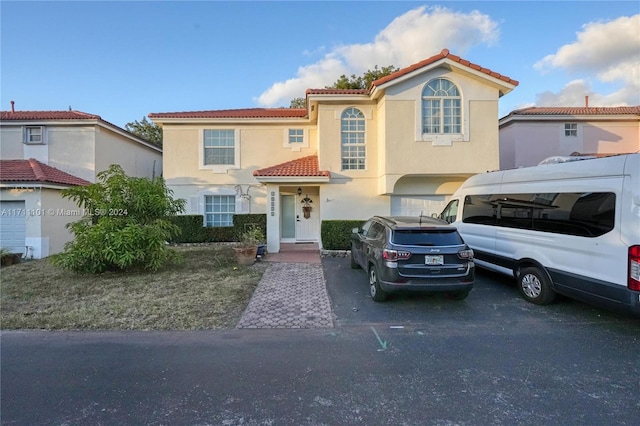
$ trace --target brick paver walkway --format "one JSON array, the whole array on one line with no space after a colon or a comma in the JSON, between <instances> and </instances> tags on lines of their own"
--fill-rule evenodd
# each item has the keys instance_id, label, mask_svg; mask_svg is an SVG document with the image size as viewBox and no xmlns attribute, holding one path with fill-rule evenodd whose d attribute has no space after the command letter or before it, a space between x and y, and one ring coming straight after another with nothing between
<instances>
[{"instance_id":1,"label":"brick paver walkway","mask_svg":"<svg viewBox=\"0 0 640 426\"><path fill-rule=\"evenodd\" d=\"M274 262L268 266L236 328L333 328L333 320L329 298L321 265L306 263L278 263Z\"/></svg>"}]
</instances>

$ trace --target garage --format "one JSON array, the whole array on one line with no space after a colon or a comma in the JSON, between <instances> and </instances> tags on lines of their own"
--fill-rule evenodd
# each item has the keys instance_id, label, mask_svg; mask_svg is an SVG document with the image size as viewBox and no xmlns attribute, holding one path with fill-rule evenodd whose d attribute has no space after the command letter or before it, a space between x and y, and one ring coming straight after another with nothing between
<instances>
[{"instance_id":1,"label":"garage","mask_svg":"<svg viewBox=\"0 0 640 426\"><path fill-rule=\"evenodd\" d=\"M433 214L438 214L443 210L447 203L447 196L443 195L393 195L391 198L391 214L398 216L417 216L421 214L425 216L430 216Z\"/></svg>"},{"instance_id":2,"label":"garage","mask_svg":"<svg viewBox=\"0 0 640 426\"><path fill-rule=\"evenodd\" d=\"M13 253L19 253L24 254L25 250L26 226L26 222L25 201L0 201L0 246L11 251Z\"/></svg>"}]
</instances>

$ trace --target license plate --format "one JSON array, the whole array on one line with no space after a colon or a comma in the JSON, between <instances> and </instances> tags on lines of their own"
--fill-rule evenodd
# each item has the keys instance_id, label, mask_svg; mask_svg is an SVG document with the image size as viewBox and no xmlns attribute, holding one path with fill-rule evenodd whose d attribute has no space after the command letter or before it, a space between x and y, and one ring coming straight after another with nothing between
<instances>
[{"instance_id":1,"label":"license plate","mask_svg":"<svg viewBox=\"0 0 640 426\"><path fill-rule=\"evenodd\" d=\"M443 255L426 255L425 258L425 264L428 265L442 265L444 264Z\"/></svg>"}]
</instances>

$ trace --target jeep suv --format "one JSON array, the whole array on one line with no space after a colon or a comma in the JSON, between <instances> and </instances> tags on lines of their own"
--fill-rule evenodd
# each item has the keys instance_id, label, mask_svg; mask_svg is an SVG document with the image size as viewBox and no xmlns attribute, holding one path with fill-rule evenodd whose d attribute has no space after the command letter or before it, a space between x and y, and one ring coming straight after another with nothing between
<instances>
[{"instance_id":1,"label":"jeep suv","mask_svg":"<svg viewBox=\"0 0 640 426\"><path fill-rule=\"evenodd\" d=\"M369 220L360 228L353 228L351 242L351 268L364 268L368 275L371 297L376 301L384 301L390 293L407 290L411 291L442 292L452 299L461 300L466 298L473 286L475 267L473 260L473 252L465 243L455 227L442 220L423 216L415 217L389 217L375 216Z\"/></svg>"}]
</instances>

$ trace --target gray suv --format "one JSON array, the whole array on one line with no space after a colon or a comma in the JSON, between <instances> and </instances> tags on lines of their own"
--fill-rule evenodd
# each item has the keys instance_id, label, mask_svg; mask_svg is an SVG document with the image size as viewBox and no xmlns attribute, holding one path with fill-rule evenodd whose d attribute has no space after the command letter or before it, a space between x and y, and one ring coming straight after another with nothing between
<instances>
[{"instance_id":1,"label":"gray suv","mask_svg":"<svg viewBox=\"0 0 640 426\"><path fill-rule=\"evenodd\" d=\"M442 220L423 216L415 217L391 217L375 216L367 221L361 228L353 228L351 242L351 267L364 269L368 273L371 297L376 301L384 301L390 292L405 291L442 292L452 299L461 300L466 298L473 286L475 267L473 260L473 252L465 243L455 227Z\"/></svg>"}]
</instances>

